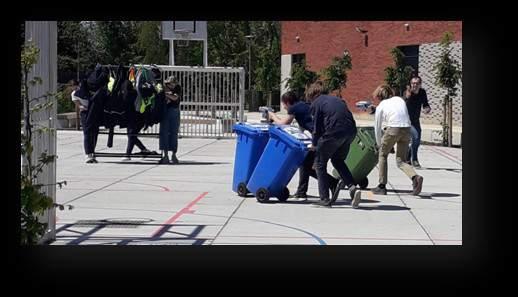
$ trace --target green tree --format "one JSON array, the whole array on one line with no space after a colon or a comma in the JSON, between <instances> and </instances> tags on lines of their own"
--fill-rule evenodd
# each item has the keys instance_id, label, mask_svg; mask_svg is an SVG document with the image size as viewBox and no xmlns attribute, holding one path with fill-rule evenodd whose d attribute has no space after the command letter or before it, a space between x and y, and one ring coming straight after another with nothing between
<instances>
[{"instance_id":1,"label":"green tree","mask_svg":"<svg viewBox=\"0 0 518 297\"><path fill-rule=\"evenodd\" d=\"M270 92L279 90L280 86L280 26L279 22L273 22L252 22L252 33L255 37L252 42L252 48L255 49L254 62L254 68L253 85L255 85L257 90L265 92Z\"/></svg>"},{"instance_id":2,"label":"green tree","mask_svg":"<svg viewBox=\"0 0 518 297\"><path fill-rule=\"evenodd\" d=\"M342 57L334 57L330 65L322 70L322 73L324 77L324 86L330 91L334 91L338 90L338 96L341 97L341 90L346 87L347 77L347 71L352 69L351 57L346 49Z\"/></svg>"},{"instance_id":3,"label":"green tree","mask_svg":"<svg viewBox=\"0 0 518 297\"><path fill-rule=\"evenodd\" d=\"M58 31L58 44L57 48L58 52L58 82L65 83L72 79L78 79L87 71L89 66L95 62L97 51L90 41L91 37L89 36L91 32L83 22L71 21L57 21Z\"/></svg>"},{"instance_id":4,"label":"green tree","mask_svg":"<svg viewBox=\"0 0 518 297\"><path fill-rule=\"evenodd\" d=\"M140 63L141 58L137 53L137 26L138 26L137 22L131 21L98 21L95 26L96 30L96 38L99 46L100 54L98 62L102 64L121 64Z\"/></svg>"},{"instance_id":5,"label":"green tree","mask_svg":"<svg viewBox=\"0 0 518 297\"><path fill-rule=\"evenodd\" d=\"M396 47L391 50L391 55L393 56L395 67L387 67L385 70L385 81L389 86L393 88L398 96L402 96L404 91L406 90L406 87L409 83L411 76L414 71L413 67L409 66L405 66L404 61L404 55L402 51Z\"/></svg>"},{"instance_id":6,"label":"green tree","mask_svg":"<svg viewBox=\"0 0 518 297\"><path fill-rule=\"evenodd\" d=\"M176 40L174 49L175 53L175 65L194 66L203 66L203 42L201 41L191 40L186 43L182 47L181 43L186 41L180 41Z\"/></svg>"},{"instance_id":7,"label":"green tree","mask_svg":"<svg viewBox=\"0 0 518 297\"><path fill-rule=\"evenodd\" d=\"M443 145L447 145L451 147L452 143L452 99L457 95L458 85L462 77L462 72L459 63L451 57L451 44L453 36L451 32L446 32L443 37L440 43L441 47L441 53L439 57L439 60L434 67L435 75L435 84L447 91L443 99L443 121L441 122L443 129L442 133L443 139Z\"/></svg>"},{"instance_id":8,"label":"green tree","mask_svg":"<svg viewBox=\"0 0 518 297\"><path fill-rule=\"evenodd\" d=\"M209 21L207 25L208 39L208 58L211 65L227 67L242 67L248 63L248 53L247 44L245 36L249 34L249 29L248 22L238 21Z\"/></svg>"},{"instance_id":9,"label":"green tree","mask_svg":"<svg viewBox=\"0 0 518 297\"><path fill-rule=\"evenodd\" d=\"M168 41L162 39L161 32L161 21L145 21L138 24L137 50L142 57L141 62L145 64L153 64L164 65L168 64Z\"/></svg>"},{"instance_id":10,"label":"green tree","mask_svg":"<svg viewBox=\"0 0 518 297\"><path fill-rule=\"evenodd\" d=\"M291 73L290 77L285 80L289 89L295 92L299 98L302 98L307 87L308 86L319 79L319 75L314 71L308 70L304 60L300 63L296 63L292 65Z\"/></svg>"}]
</instances>

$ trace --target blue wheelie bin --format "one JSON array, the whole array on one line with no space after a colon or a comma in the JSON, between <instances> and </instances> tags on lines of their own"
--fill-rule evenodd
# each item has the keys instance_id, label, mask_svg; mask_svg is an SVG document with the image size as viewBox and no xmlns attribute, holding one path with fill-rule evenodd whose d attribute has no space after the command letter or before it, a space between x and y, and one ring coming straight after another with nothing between
<instances>
[{"instance_id":1,"label":"blue wheelie bin","mask_svg":"<svg viewBox=\"0 0 518 297\"><path fill-rule=\"evenodd\" d=\"M270 138L264 151L247 185L248 190L255 194L257 201L262 203L268 201L270 197L276 197L280 201L286 201L289 196L289 191L286 186L292 178L298 168L303 162L308 152L307 146L311 143L311 138L302 132L296 127L284 125L279 126L273 125L269 128Z\"/></svg>"},{"instance_id":2,"label":"blue wheelie bin","mask_svg":"<svg viewBox=\"0 0 518 297\"><path fill-rule=\"evenodd\" d=\"M237 133L236 143L236 147L234 168L232 189L240 196L244 197L248 192L246 185L255 168L264 149L268 142L269 137L268 124L257 123L238 123L233 126L233 131Z\"/></svg>"}]
</instances>

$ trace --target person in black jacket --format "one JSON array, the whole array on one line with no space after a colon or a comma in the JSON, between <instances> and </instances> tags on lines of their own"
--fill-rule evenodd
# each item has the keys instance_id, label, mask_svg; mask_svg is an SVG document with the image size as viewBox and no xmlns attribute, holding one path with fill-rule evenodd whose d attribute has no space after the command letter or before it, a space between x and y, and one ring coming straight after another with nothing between
<instances>
[{"instance_id":1,"label":"person in black jacket","mask_svg":"<svg viewBox=\"0 0 518 297\"><path fill-rule=\"evenodd\" d=\"M405 93L405 99L411 123L411 144L410 149L408 152L408 160L414 168L419 169L421 166L418 160L418 149L420 145L421 137L421 131L420 120L421 108L423 108L423 112L426 114L430 113L431 109L428 100L426 92L421 86L422 81L419 76L415 76L410 80L410 84Z\"/></svg>"},{"instance_id":2,"label":"person in black jacket","mask_svg":"<svg viewBox=\"0 0 518 297\"><path fill-rule=\"evenodd\" d=\"M348 186L352 201L353 208L357 207L361 199L361 191L357 187L350 171L344 161L348 154L350 145L357 133L356 124L354 119L344 100L340 98L328 95L322 95L324 88L321 82L316 82L311 85L306 92L306 96L311 103L311 113L313 117L314 125L311 150L316 150L315 167L317 174L320 200L317 204L321 206L331 206L336 199L341 187ZM333 198L329 199L329 183L327 171L327 164L329 159L340 175L341 179L336 189L333 194Z\"/></svg>"},{"instance_id":3,"label":"person in black jacket","mask_svg":"<svg viewBox=\"0 0 518 297\"><path fill-rule=\"evenodd\" d=\"M138 138L139 133L145 125L145 121L143 116L135 111L134 104L135 99L136 101L137 93L133 87L131 81L125 80L121 85L123 99L126 108L126 112L127 124L126 123L127 131L128 141L126 149L126 155L121 161L130 161L132 152L135 145L141 150L139 154L151 154L152 152L146 148L146 147Z\"/></svg>"},{"instance_id":4,"label":"person in black jacket","mask_svg":"<svg viewBox=\"0 0 518 297\"><path fill-rule=\"evenodd\" d=\"M79 100L82 99L88 102L87 109L81 115L81 123L83 128L85 153L87 156L86 163L97 163L95 156L95 149L97 142L99 132L99 128L103 123L103 106L108 96L107 86L108 82L108 75L107 70L99 64L97 64L94 70L89 74L87 79L83 79L80 84L79 89L74 92L74 96Z\"/></svg>"}]
</instances>

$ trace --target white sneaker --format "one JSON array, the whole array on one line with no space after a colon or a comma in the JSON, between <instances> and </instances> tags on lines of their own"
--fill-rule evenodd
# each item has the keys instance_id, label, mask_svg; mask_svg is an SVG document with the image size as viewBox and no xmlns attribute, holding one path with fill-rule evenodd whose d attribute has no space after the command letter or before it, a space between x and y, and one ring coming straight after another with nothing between
<instances>
[{"instance_id":1,"label":"white sneaker","mask_svg":"<svg viewBox=\"0 0 518 297\"><path fill-rule=\"evenodd\" d=\"M122 162L131 161L131 158L128 156L124 157L121 159Z\"/></svg>"},{"instance_id":2,"label":"white sneaker","mask_svg":"<svg viewBox=\"0 0 518 297\"><path fill-rule=\"evenodd\" d=\"M360 189L358 189L354 192L354 196L351 204L352 206L352 208L358 208L358 206L361 200L361 193Z\"/></svg>"}]
</instances>

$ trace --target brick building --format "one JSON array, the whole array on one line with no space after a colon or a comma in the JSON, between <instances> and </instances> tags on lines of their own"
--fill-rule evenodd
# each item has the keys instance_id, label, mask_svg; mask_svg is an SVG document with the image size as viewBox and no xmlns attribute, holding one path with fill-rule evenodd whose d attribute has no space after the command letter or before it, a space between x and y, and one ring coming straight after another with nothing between
<instances>
[{"instance_id":1,"label":"brick building","mask_svg":"<svg viewBox=\"0 0 518 297\"><path fill-rule=\"evenodd\" d=\"M342 91L342 95L351 107L358 101L370 98L373 91L378 85L384 81L385 74L384 69L389 66L393 66L393 60L389 50L398 46L406 55L405 62L416 69L423 80L423 87L427 91L432 111L430 115L422 115L422 123L439 124L442 118L442 108L440 104L445 93L434 84L434 77L432 69L440 52L439 42L446 31L452 32L454 37L452 55L462 66L462 21L282 21L281 26L282 38L281 42L282 50L281 81L289 76L292 64L304 59L310 70L318 72L323 68L328 66L334 56L342 56L346 49L352 59L352 70L348 72L347 86ZM454 113L453 117L454 125L462 126L462 87L460 87L459 94L453 101L454 107ZM281 88L282 92L286 91L284 84Z\"/></svg>"}]
</instances>

